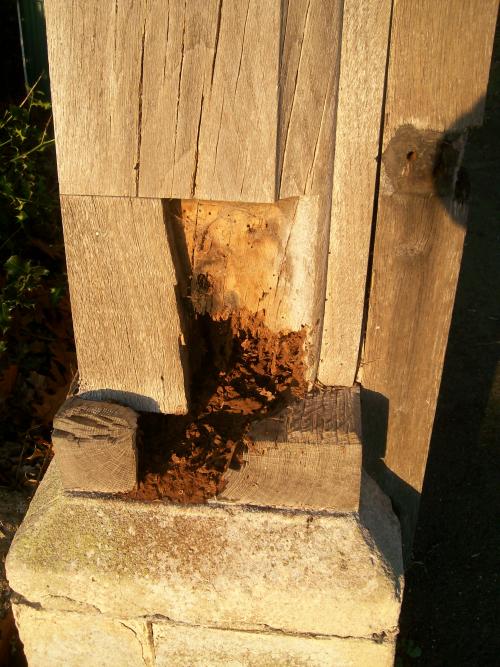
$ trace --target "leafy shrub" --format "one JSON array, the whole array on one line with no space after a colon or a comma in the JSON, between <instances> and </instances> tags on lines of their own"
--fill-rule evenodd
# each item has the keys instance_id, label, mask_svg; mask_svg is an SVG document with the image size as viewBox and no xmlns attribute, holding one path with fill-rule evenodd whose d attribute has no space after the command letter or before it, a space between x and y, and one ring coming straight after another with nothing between
<instances>
[{"instance_id":1,"label":"leafy shrub","mask_svg":"<svg viewBox=\"0 0 500 667\"><path fill-rule=\"evenodd\" d=\"M0 124L0 435L3 445L0 455L0 483L11 482L7 468L14 452L21 446L25 451L27 439L31 445L35 438L48 440L53 412L63 400L67 384L74 369L74 354L57 183L57 174L50 104L34 86L19 105L10 105L3 113Z\"/></svg>"},{"instance_id":2,"label":"leafy shrub","mask_svg":"<svg viewBox=\"0 0 500 667\"><path fill-rule=\"evenodd\" d=\"M60 269L63 262L61 228L57 193L56 164L53 152L53 139L48 131L51 121L50 105L36 89L31 90L19 106L9 106L0 122L0 263L3 269L0 278L1 291L0 304L0 351L3 355L2 361L17 362L22 354L17 342L15 322L22 310L35 308L41 292L47 291L52 295L51 302L57 306L57 297L62 295L65 281Z\"/></svg>"}]
</instances>

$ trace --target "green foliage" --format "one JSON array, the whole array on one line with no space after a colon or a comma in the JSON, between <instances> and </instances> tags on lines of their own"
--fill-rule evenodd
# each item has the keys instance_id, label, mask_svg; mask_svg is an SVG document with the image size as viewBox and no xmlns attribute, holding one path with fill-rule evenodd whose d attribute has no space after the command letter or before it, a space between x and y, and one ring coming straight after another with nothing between
<instances>
[{"instance_id":1,"label":"green foliage","mask_svg":"<svg viewBox=\"0 0 500 667\"><path fill-rule=\"evenodd\" d=\"M2 366L13 363L20 364L30 349L20 340L19 327L25 328L26 320L22 313L36 310L38 305L46 302L48 306L57 307L65 290L64 263L53 139L51 135L51 105L34 86L19 106L11 105L4 112L0 122L0 348Z\"/></svg>"}]
</instances>

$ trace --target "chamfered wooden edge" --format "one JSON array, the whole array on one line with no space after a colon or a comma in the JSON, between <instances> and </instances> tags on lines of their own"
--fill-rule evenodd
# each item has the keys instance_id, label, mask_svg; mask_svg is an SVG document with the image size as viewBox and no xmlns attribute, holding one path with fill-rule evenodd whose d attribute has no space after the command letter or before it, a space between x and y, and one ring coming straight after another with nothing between
<instances>
[{"instance_id":1,"label":"chamfered wooden edge","mask_svg":"<svg viewBox=\"0 0 500 667\"><path fill-rule=\"evenodd\" d=\"M250 429L251 445L244 447L240 453L239 469L230 468L225 475L226 486L216 500L241 504L273 507L348 512L358 511L359 507L362 443L359 387L349 388L327 388L320 392L313 393L283 409L273 416L257 422Z\"/></svg>"},{"instance_id":2,"label":"chamfered wooden edge","mask_svg":"<svg viewBox=\"0 0 500 667\"><path fill-rule=\"evenodd\" d=\"M137 479L137 454L136 439L138 414L130 408L110 402L85 400L77 397L71 397L61 406L54 419L54 427L52 438L56 459L64 487L67 491L76 491L114 493L130 491L135 487Z\"/></svg>"}]
</instances>

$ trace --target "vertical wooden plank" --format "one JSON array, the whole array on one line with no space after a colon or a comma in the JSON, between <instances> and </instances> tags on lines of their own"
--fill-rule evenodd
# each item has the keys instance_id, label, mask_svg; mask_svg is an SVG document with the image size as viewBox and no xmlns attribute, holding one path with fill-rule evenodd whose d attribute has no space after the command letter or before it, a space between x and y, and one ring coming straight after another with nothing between
<instances>
[{"instance_id":1,"label":"vertical wooden plank","mask_svg":"<svg viewBox=\"0 0 500 667\"><path fill-rule=\"evenodd\" d=\"M344 7L336 131L333 187L326 300L318 378L325 385L350 386L354 382L358 363L373 212L373 207L384 83L386 66L392 0L373 3L345 0Z\"/></svg>"},{"instance_id":2,"label":"vertical wooden plank","mask_svg":"<svg viewBox=\"0 0 500 667\"><path fill-rule=\"evenodd\" d=\"M63 196L61 201L69 282L80 379L80 394L88 398L116 400L137 410L181 414L187 411L183 357L183 337L175 289L176 281L174 262L170 253L164 220L161 200L75 196Z\"/></svg>"},{"instance_id":3,"label":"vertical wooden plank","mask_svg":"<svg viewBox=\"0 0 500 667\"><path fill-rule=\"evenodd\" d=\"M278 96L281 2L277 0L247 0L237 3L218 0L187 2L165 2L161 0L46 0L47 27L61 194L76 194L219 199L238 201L276 201L276 181Z\"/></svg>"},{"instance_id":4,"label":"vertical wooden plank","mask_svg":"<svg viewBox=\"0 0 500 667\"><path fill-rule=\"evenodd\" d=\"M343 3L339 0L286 0L283 4L279 119L278 134L278 160L277 185L280 199L296 196L301 197L318 221L311 225L311 233L316 227L320 234L315 238L311 235L311 243L317 243L314 254L318 258L313 267L312 281L314 286L313 311L318 314L312 334L310 348L315 358L311 366L313 379L317 376L325 299L328 239L330 223L333 166L335 147L335 128L338 90Z\"/></svg>"},{"instance_id":5,"label":"vertical wooden plank","mask_svg":"<svg viewBox=\"0 0 500 667\"><path fill-rule=\"evenodd\" d=\"M367 452L369 461L401 510L407 543L411 541L425 469L463 244L465 215L463 179L459 171L467 127L481 122L498 5L497 0L452 0L448 2L397 0L394 6L383 145L382 169L367 328L361 375L365 393L365 412L375 406L387 405L387 433L378 432L380 451ZM374 415L374 420L381 426L381 416Z\"/></svg>"},{"instance_id":6,"label":"vertical wooden plank","mask_svg":"<svg viewBox=\"0 0 500 667\"><path fill-rule=\"evenodd\" d=\"M276 200L275 184L280 27L280 2L276 0L246 0L237 3L214 0L208 2L168 3L158 0L148 7L145 38L143 107L139 191L140 196L152 196L222 200L267 202Z\"/></svg>"},{"instance_id":7,"label":"vertical wooden plank","mask_svg":"<svg viewBox=\"0 0 500 667\"><path fill-rule=\"evenodd\" d=\"M45 0L48 46L60 192L64 194L80 194L135 195L136 185L137 139L140 123L139 94L141 75L142 30L144 21L144 0L95 1L79 0Z\"/></svg>"},{"instance_id":8,"label":"vertical wooden plank","mask_svg":"<svg viewBox=\"0 0 500 667\"><path fill-rule=\"evenodd\" d=\"M278 146L278 168L279 198L318 195L325 196L330 202L335 134L335 119L337 104L339 54L342 26L342 3L338 0L285 0L283 10L283 42L281 64Z\"/></svg>"}]
</instances>

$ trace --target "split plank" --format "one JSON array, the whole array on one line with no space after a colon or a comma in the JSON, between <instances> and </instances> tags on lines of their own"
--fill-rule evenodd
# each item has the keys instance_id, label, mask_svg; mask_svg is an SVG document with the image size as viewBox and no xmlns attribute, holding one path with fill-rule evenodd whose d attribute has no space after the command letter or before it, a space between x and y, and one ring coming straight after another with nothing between
<instances>
[{"instance_id":1,"label":"split plank","mask_svg":"<svg viewBox=\"0 0 500 667\"><path fill-rule=\"evenodd\" d=\"M135 487L137 479L137 459L136 436L138 415L130 408L103 401L98 402L72 398L63 404L54 418L54 428L52 439L58 468L65 490L110 493L128 492Z\"/></svg>"},{"instance_id":2,"label":"split plank","mask_svg":"<svg viewBox=\"0 0 500 667\"><path fill-rule=\"evenodd\" d=\"M400 509L406 545L411 542L424 475L462 251L466 213L459 171L467 127L481 122L498 5L497 0L451 0L447 2L398 0L394 7L384 134L384 146L366 339L360 376L366 389L364 415L385 402L388 407L387 433L378 434L385 442L375 443L369 431L365 433L368 442L367 461L378 473L379 479ZM375 451L382 444L386 450Z\"/></svg>"},{"instance_id":3,"label":"split plank","mask_svg":"<svg viewBox=\"0 0 500 667\"><path fill-rule=\"evenodd\" d=\"M361 465L361 421L359 401L359 387L328 389L324 392L307 396L270 417L255 423L250 429L249 435L252 442L241 453L241 468L228 470L225 475L226 487L216 500L244 504L288 508L356 512L359 508Z\"/></svg>"},{"instance_id":4,"label":"split plank","mask_svg":"<svg viewBox=\"0 0 500 667\"><path fill-rule=\"evenodd\" d=\"M280 79L280 98L278 144L278 168L279 198L318 195L326 198L328 213L330 206L334 148L342 21L342 2L338 0L284 0L282 26L283 38ZM329 221L325 220L325 226L328 230Z\"/></svg>"},{"instance_id":5,"label":"split plank","mask_svg":"<svg viewBox=\"0 0 500 667\"><path fill-rule=\"evenodd\" d=\"M68 196L62 195L61 200L68 274L79 372L80 393L88 398L113 399L138 410L179 414L187 412L184 342L176 290L177 281L174 261L169 247L161 200Z\"/></svg>"},{"instance_id":6,"label":"split plank","mask_svg":"<svg viewBox=\"0 0 500 667\"><path fill-rule=\"evenodd\" d=\"M355 380L359 357L369 251L370 246L383 94L386 68L391 9L391 0L373 3L356 0L345 0L344 5L340 73L336 130L334 171L325 311L318 378L324 385L351 386Z\"/></svg>"},{"instance_id":7,"label":"split plank","mask_svg":"<svg viewBox=\"0 0 500 667\"><path fill-rule=\"evenodd\" d=\"M60 186L61 193L156 197L187 197L200 196L216 199L271 201L276 198L275 175L279 61L280 1L252 0L237 3L214 0L187 2L132 0L47 0L45 4Z\"/></svg>"}]
</instances>

